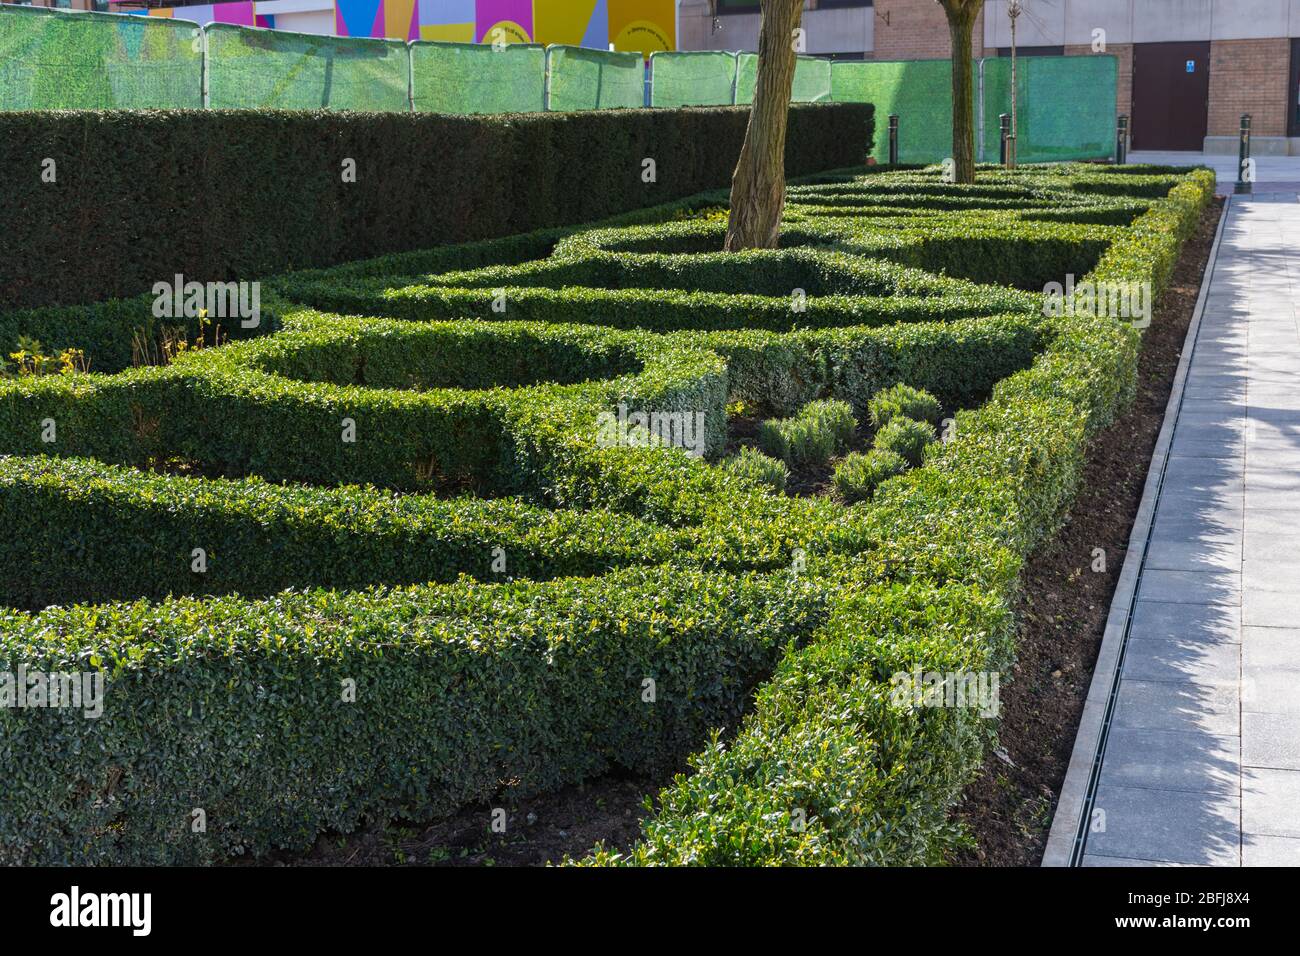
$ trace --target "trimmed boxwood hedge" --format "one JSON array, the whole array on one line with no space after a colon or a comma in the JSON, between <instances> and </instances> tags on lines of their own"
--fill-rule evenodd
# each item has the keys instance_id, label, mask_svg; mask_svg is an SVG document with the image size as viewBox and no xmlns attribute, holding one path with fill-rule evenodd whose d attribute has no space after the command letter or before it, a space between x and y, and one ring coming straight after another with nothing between
<instances>
[{"instance_id":1,"label":"trimmed boxwood hedge","mask_svg":"<svg viewBox=\"0 0 1300 956\"><path fill-rule=\"evenodd\" d=\"M196 281L250 280L287 269L319 266L444 243L458 243L593 220L728 185L743 141L749 108L729 107L460 116L415 113L297 112L260 110L13 112L0 115L0 223L0 311L136 295L177 273ZM872 146L873 109L869 104L795 104L790 110L785 162L791 176L859 164ZM57 183L44 183L39 174L46 158L56 161ZM654 182L642 178L645 159L656 161ZM343 162L355 160L355 181L345 182Z\"/></svg>"},{"instance_id":2,"label":"trimmed boxwood hedge","mask_svg":"<svg viewBox=\"0 0 1300 956\"><path fill-rule=\"evenodd\" d=\"M290 574L335 587L441 580L412 587L170 599L6 612L0 619L0 661L53 670L106 669L109 705L98 721L67 711L0 711L0 862L206 862L277 847L304 848L320 833L396 816L428 818L512 788L532 793L617 768L660 773L694 749L693 772L670 785L631 854L596 853L588 863L912 863L940 861L959 835L947 812L978 767L994 726L971 711L898 707L890 699L890 676L901 670L1007 670L1014 651L1012 606L1022 563L1062 522L1079 483L1087 443L1133 396L1140 335L1127 325L1085 315L1045 318L1022 292L975 289L1017 303L992 316L945 314L901 324L756 329L682 325L667 333L475 320L429 322L343 318L285 304L277 334L189 355L169 368L0 382L0 451L31 456L0 462L0 502L7 520L75 546L52 564L68 586L23 600L78 600L74 523L97 515L89 542L115 595L189 589L173 569L155 578L110 567L181 549L192 530L219 537L251 564L211 589L265 594ZM737 398L782 416L819 397L847 399L862 417L873 394L903 382L958 410L951 440L928 451L924 466L881 482L868 505L789 497L677 449L602 446L592 419L622 399L710 411L711 452L719 450L724 402ZM954 259L961 234L1012 254L1047 236L1048 256L1005 266L1024 278L1052 263L1097 262L1092 276L1164 286L1180 245L1213 191L1213 174L1117 173L1074 166L986 174L988 187L1150 200L1131 226L1046 231L998 211L946 211ZM438 453L467 467L494 501L442 500L369 488L306 488L188 476L198 466L334 485L344 479L407 487L411 456L458 433L466 448L446 439ZM857 275L844 253L891 246L879 221L833 216L796 223L833 247L768 257L805 277ZM480 247L463 259L413 256L308 277L302 286L375 280L379 294L446 267L539 271L502 247ZM348 461L300 423L333 418L359 407L358 427L384 426L372 462ZM900 196L940 182L930 171L820 176L815 186L847 196L900 178ZM517 241L585 270L584 257L655 255L586 248L577 235ZM57 459L29 433L35 407L54 408L70 442ZM932 213L896 212L897 249L912 249ZM657 279L708 266L707 259L631 262ZM509 573L536 578L499 583L481 564L502 539ZM736 294L734 261L702 273ZM705 745L709 730L740 723L735 739ZM113 461L183 471L148 476L111 465ZM22 547L9 543L0 560L22 568ZM207 833L191 833L193 809L206 811ZM436 541L437 555L408 554Z\"/></svg>"},{"instance_id":3,"label":"trimmed boxwood hedge","mask_svg":"<svg viewBox=\"0 0 1300 956\"><path fill-rule=\"evenodd\" d=\"M735 720L760 677L828 615L828 585L814 578L729 575L666 567L541 583L290 593L255 602L226 598L78 607L0 616L0 658L48 671L104 669L106 706L102 718L86 720L79 711L0 709L0 763L7 771L0 816L0 861L14 863L197 863L309 843L323 830L351 831L364 819L401 815L419 820L493 797L508 779L530 793L623 766L647 773L667 770L712 727ZM205 811L206 831L191 831L194 809ZM644 702L645 680L654 680L654 703ZM356 702L344 700L350 681Z\"/></svg>"},{"instance_id":4,"label":"trimmed boxwood hedge","mask_svg":"<svg viewBox=\"0 0 1300 956\"><path fill-rule=\"evenodd\" d=\"M601 849L587 862L607 865L940 864L960 835L948 812L977 771L994 728L969 709L899 706L891 698L890 675L914 671L1005 671L1015 652L1011 614L1019 569L1033 549L1058 530L1079 484L1087 443L1130 402L1136 387L1138 335L1132 328L1107 320L1073 316L1055 321L1052 341L1031 367L1001 382L983 408L958 414L955 436L920 468L881 484L871 513L879 529L875 554L864 554L853 573L866 587L847 587L831 621L806 647L787 656L732 742L716 741L693 758L691 770L660 794L661 807L646 821L643 840L626 855ZM1215 192L1213 172L1197 172L1180 179L1136 226L1133 240L1112 246L1103 262L1108 279L1165 285L1182 242Z\"/></svg>"},{"instance_id":5,"label":"trimmed boxwood hedge","mask_svg":"<svg viewBox=\"0 0 1300 956\"><path fill-rule=\"evenodd\" d=\"M0 381L0 446L10 453L73 455L138 466L175 459L206 474L334 484L367 483L402 489L472 487L489 495L530 491L548 452L545 438L528 424L538 415L559 421L624 403L631 408L698 411L707 417L706 435L716 451L724 430L725 365L717 355L678 343L597 328L473 322L413 324L379 320L342 321L301 313L292 331L187 354L168 367L136 369L110 376L51 376ZM573 384L531 384L516 388L492 388L517 380L521 364L538 363L545 357L551 378ZM392 364L404 358L408 372L421 368L435 387L413 391ZM55 422L54 442L45 442L46 421ZM348 421L354 424L354 441L343 440ZM366 375L379 387L365 387ZM474 356L468 367L455 364Z\"/></svg>"}]
</instances>

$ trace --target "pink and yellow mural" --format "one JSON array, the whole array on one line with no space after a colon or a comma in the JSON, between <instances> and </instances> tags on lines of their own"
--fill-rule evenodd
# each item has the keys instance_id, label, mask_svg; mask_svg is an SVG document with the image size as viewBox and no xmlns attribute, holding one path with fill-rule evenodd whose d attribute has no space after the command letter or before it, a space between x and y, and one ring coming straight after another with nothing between
<instances>
[{"instance_id":1,"label":"pink and yellow mural","mask_svg":"<svg viewBox=\"0 0 1300 956\"><path fill-rule=\"evenodd\" d=\"M651 52L676 48L676 0L321 0L319 9L325 17L332 11L335 35L452 42L560 44L641 52L648 56ZM128 11L154 16L183 18L201 23L214 22L276 28L276 16L258 13L255 0L236 2ZM284 14L284 28L293 30L294 16ZM261 5L274 10L270 1Z\"/></svg>"},{"instance_id":2,"label":"pink and yellow mural","mask_svg":"<svg viewBox=\"0 0 1300 956\"><path fill-rule=\"evenodd\" d=\"M533 41L533 0L476 0L476 43L528 43Z\"/></svg>"},{"instance_id":3,"label":"pink and yellow mural","mask_svg":"<svg viewBox=\"0 0 1300 956\"><path fill-rule=\"evenodd\" d=\"M234 2L142 10L133 9L126 12L157 17L172 17L193 21L201 24L212 23L227 23L245 26L274 27L274 17L257 16L255 12L255 3L250 0L243 0L243 2Z\"/></svg>"}]
</instances>

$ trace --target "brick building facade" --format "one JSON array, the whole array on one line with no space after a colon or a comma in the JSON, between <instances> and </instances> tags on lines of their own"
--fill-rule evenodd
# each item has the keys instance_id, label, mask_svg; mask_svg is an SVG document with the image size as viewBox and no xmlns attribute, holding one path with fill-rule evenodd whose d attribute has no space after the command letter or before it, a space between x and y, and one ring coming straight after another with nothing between
<instances>
[{"instance_id":1,"label":"brick building facade","mask_svg":"<svg viewBox=\"0 0 1300 956\"><path fill-rule=\"evenodd\" d=\"M1017 48L1022 54L1093 55L1098 30L1104 31L1104 52L1118 58L1117 113L1132 117L1134 147L1234 152L1241 114L1251 113L1255 154L1300 154L1300 0L1021 0L1024 11L1017 23ZM950 51L945 15L936 0L807 0L805 19L809 52L817 55L884 60L947 58ZM683 49L755 49L759 20L757 0L680 0L679 33ZM1005 55L1011 42L1006 0L987 0L974 32L973 54L986 57Z\"/></svg>"}]
</instances>

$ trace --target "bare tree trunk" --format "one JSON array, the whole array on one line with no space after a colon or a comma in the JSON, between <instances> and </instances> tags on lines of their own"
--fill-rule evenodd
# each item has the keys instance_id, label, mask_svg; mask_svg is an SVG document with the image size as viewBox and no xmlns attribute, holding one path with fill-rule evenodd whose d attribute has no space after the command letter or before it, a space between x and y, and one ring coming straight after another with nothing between
<instances>
[{"instance_id":1,"label":"bare tree trunk","mask_svg":"<svg viewBox=\"0 0 1300 956\"><path fill-rule=\"evenodd\" d=\"M956 183L969 184L975 182L975 161L973 99L974 94L973 79L972 35L974 23L983 5L983 0L940 0L946 13L950 32L952 76L952 111L953 157Z\"/></svg>"},{"instance_id":2,"label":"bare tree trunk","mask_svg":"<svg viewBox=\"0 0 1300 956\"><path fill-rule=\"evenodd\" d=\"M786 131L796 60L794 33L801 21L804 0L761 0L762 13L755 92L743 147L733 176L729 220L724 249L729 252L747 248L777 248L786 187L784 165Z\"/></svg>"}]
</instances>

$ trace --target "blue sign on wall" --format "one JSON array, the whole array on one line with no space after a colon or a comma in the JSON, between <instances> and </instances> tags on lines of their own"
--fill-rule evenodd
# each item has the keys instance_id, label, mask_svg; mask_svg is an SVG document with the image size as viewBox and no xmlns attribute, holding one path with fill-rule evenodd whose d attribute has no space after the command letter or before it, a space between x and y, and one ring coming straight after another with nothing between
<instances>
[{"instance_id":1,"label":"blue sign on wall","mask_svg":"<svg viewBox=\"0 0 1300 956\"><path fill-rule=\"evenodd\" d=\"M1195 72L1195 60L1186 60L1186 72L1190 74Z\"/></svg>"}]
</instances>

